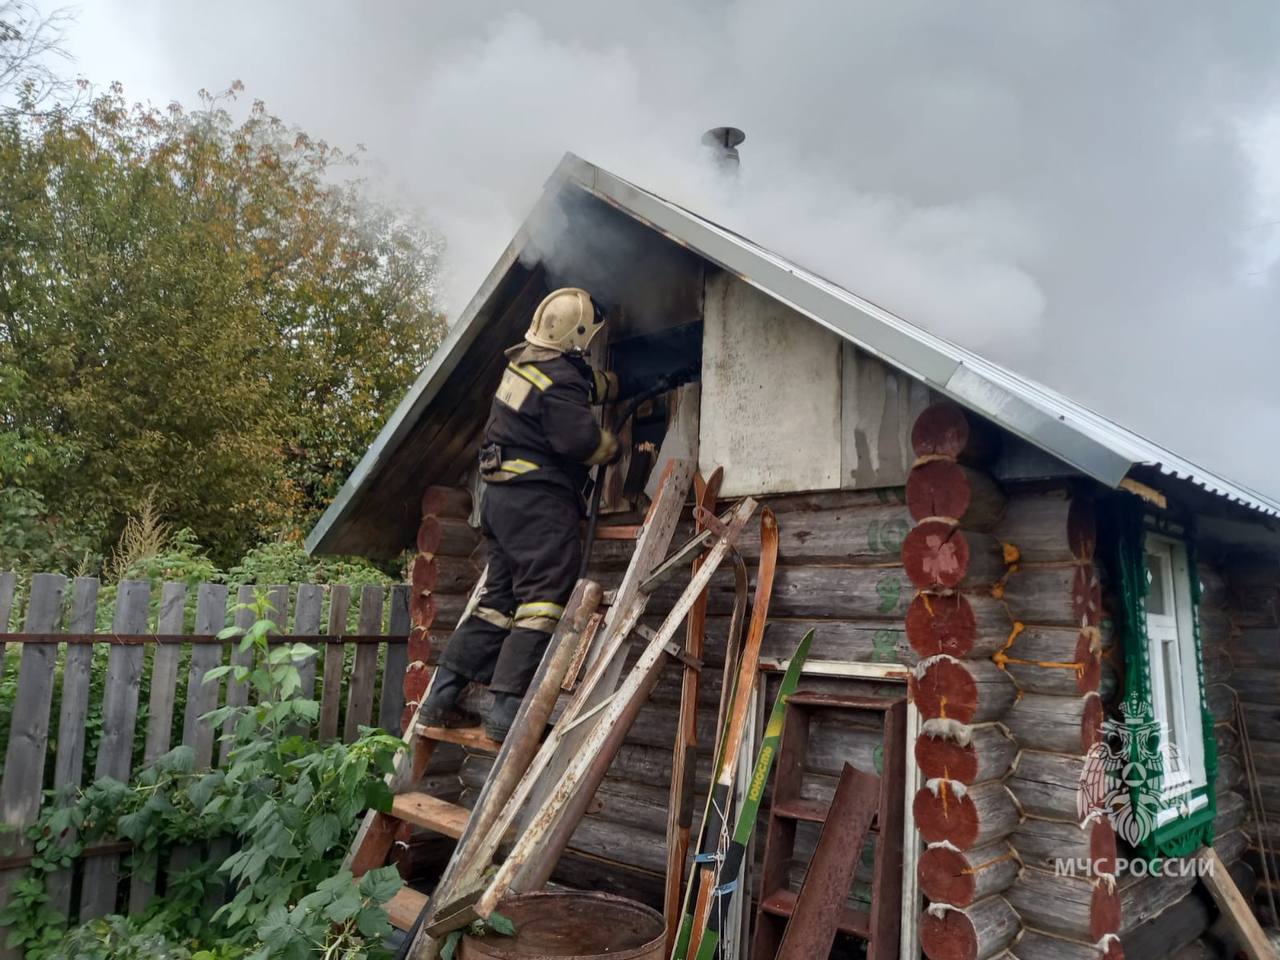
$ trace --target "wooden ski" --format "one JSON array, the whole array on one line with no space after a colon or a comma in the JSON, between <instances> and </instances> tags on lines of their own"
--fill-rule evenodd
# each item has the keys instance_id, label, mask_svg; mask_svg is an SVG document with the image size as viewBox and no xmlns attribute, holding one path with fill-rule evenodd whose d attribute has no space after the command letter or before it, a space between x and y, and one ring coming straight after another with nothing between
<instances>
[{"instance_id":1,"label":"wooden ski","mask_svg":"<svg viewBox=\"0 0 1280 960\"><path fill-rule=\"evenodd\" d=\"M718 856L712 878L708 884L710 894L700 897L703 907L701 914L693 918L693 939L697 940L696 951L689 949L695 960L713 960L722 934L721 922L733 895L739 885L746 847L754 831L773 762L778 751L784 724L787 702L795 691L814 636L814 631L810 629L802 639L788 666L768 721L747 792L731 841L723 854Z\"/></svg>"},{"instance_id":2,"label":"wooden ski","mask_svg":"<svg viewBox=\"0 0 1280 960\"><path fill-rule=\"evenodd\" d=\"M679 925L684 866L688 851L692 821L697 753L697 718L701 671L687 666L684 671L678 724L673 759L667 831L667 866L664 909L667 926L667 950L673 945ZM685 650L690 657L701 661L704 649L708 596L705 590L698 598L688 617ZM714 514L724 470L718 466L704 483L700 475L695 476L696 503L705 511ZM693 573L697 572L703 561L701 556L693 561ZM696 526L700 530L706 526L699 516ZM737 642L731 636L729 644Z\"/></svg>"},{"instance_id":3,"label":"wooden ski","mask_svg":"<svg viewBox=\"0 0 1280 960\"><path fill-rule=\"evenodd\" d=\"M776 519L771 510L764 508L761 520L761 551L751 618L746 641L739 657L738 670L718 747L714 769L717 773L702 819L698 852L686 892L682 918L672 953L673 960L684 960L697 949L698 934L705 925L710 893L708 886L714 884L714 865L721 840L727 826L732 789L762 642L767 621L776 567L779 538Z\"/></svg>"}]
</instances>

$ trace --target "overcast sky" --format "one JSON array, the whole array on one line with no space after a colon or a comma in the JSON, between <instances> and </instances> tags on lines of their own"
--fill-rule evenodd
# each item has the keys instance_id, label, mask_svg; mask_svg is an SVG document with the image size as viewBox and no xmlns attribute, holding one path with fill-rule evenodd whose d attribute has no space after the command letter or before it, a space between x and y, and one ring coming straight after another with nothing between
<instances>
[{"instance_id":1,"label":"overcast sky","mask_svg":"<svg viewBox=\"0 0 1280 960\"><path fill-rule=\"evenodd\" d=\"M730 225L920 325L1033 376L1217 471L1280 496L1280 311L1280 4L1071 0L1007 2L655 0L607 12L598 0L542 0L537 4L485 3L92 0L67 35L75 69L97 84L120 79L132 99L193 102L197 88L222 89L236 78L280 116L340 145L366 145L371 176L438 225L449 245L451 308L463 303L509 239L561 154L569 149ZM723 123L746 129L740 190L729 197L708 181L696 145L702 130Z\"/></svg>"}]
</instances>

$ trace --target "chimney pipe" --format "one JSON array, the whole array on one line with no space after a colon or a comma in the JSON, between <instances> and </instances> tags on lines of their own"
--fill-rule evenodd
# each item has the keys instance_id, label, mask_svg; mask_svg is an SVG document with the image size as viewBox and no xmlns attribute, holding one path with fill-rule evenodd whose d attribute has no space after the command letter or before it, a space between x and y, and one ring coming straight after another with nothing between
<instances>
[{"instance_id":1,"label":"chimney pipe","mask_svg":"<svg viewBox=\"0 0 1280 960\"><path fill-rule=\"evenodd\" d=\"M720 172L729 176L737 176L741 158L736 147L745 141L745 132L735 127L726 126L709 129L701 136L701 143L709 149L713 161Z\"/></svg>"}]
</instances>

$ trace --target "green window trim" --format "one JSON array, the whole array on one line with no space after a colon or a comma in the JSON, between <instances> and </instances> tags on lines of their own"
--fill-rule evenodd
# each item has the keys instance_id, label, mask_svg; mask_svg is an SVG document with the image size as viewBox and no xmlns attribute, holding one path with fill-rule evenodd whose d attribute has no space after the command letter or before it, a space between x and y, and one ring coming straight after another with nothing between
<instances>
[{"instance_id":1,"label":"green window trim","mask_svg":"<svg viewBox=\"0 0 1280 960\"><path fill-rule=\"evenodd\" d=\"M1162 794L1163 771L1159 759L1152 763L1150 749L1143 755L1140 732L1156 724L1146 605L1150 587L1146 545L1147 532L1165 533L1150 529L1145 511L1134 503L1116 501L1114 513L1114 568L1119 588L1121 604L1116 623L1125 657L1125 724L1128 729L1129 760L1137 767L1150 772L1144 779L1135 778L1130 782L1130 802L1135 809L1158 813L1170 809ZM1178 799L1188 807L1199 807L1154 827L1136 844L1139 854L1151 860L1187 856L1213 841L1216 798L1217 753L1213 719L1207 702L1199 612L1201 589L1197 570L1193 532L1189 529L1176 538L1185 544L1188 569L1205 782ZM1196 803L1203 797L1203 807Z\"/></svg>"}]
</instances>

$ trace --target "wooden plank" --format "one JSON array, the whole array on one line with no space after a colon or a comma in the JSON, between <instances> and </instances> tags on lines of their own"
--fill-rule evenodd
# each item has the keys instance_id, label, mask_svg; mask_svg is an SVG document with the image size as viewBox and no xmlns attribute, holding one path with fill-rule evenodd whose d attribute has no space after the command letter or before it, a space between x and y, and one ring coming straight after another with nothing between
<instances>
[{"instance_id":1,"label":"wooden plank","mask_svg":"<svg viewBox=\"0 0 1280 960\"><path fill-rule=\"evenodd\" d=\"M57 663L57 647L23 646L5 764L4 779L0 786L0 823L13 829L0 834L0 854L9 855L26 854L30 848L22 831L37 819L41 802L50 710ZM53 574L37 574L32 577L31 598L28 606L27 627L33 630L54 630L59 624L67 578ZM20 869L0 872L0 908L8 904L12 886L23 874ZM21 950L11 950L0 943L0 958L21 958Z\"/></svg>"},{"instance_id":2,"label":"wooden plank","mask_svg":"<svg viewBox=\"0 0 1280 960\"><path fill-rule=\"evenodd\" d=\"M2 571L0 575L0 633L8 632L17 580L17 574L12 571ZM4 670L4 642L0 640L0 678L3 678Z\"/></svg>"},{"instance_id":3,"label":"wooden plank","mask_svg":"<svg viewBox=\"0 0 1280 960\"><path fill-rule=\"evenodd\" d=\"M1230 927L1239 939L1242 948L1251 960L1276 960L1276 953L1254 914L1235 883L1217 851L1212 846L1204 849L1204 857L1210 869L1201 874L1201 879L1210 892Z\"/></svg>"},{"instance_id":4,"label":"wooden plank","mask_svg":"<svg viewBox=\"0 0 1280 960\"><path fill-rule=\"evenodd\" d=\"M338 730L343 682L345 650L342 644L330 643L325 645L319 735L323 741L337 737ZM348 585L336 584L329 587L330 601L328 622L330 634L338 634L345 631L350 606L350 589Z\"/></svg>"},{"instance_id":5,"label":"wooden plank","mask_svg":"<svg viewBox=\"0 0 1280 960\"><path fill-rule=\"evenodd\" d=\"M254 586L245 584L237 591L237 605L242 609L236 609L233 618L233 624L246 632L255 622L255 611L243 607L256 601L256 592ZM227 680L225 706L239 708L248 705L249 689L247 683L238 682L233 675L229 675ZM232 733L238 716L233 714L224 721L219 752L219 766L226 766L232 746ZM252 648L241 652L238 639L232 639L230 661L233 666L253 667L254 653Z\"/></svg>"},{"instance_id":6,"label":"wooden plank","mask_svg":"<svg viewBox=\"0 0 1280 960\"><path fill-rule=\"evenodd\" d=\"M177 645L163 645L156 648L153 661L148 723L143 762L149 765L170 749L178 666L182 648ZM158 633L180 634L183 630L186 595L186 585L180 582L163 583L157 626Z\"/></svg>"},{"instance_id":7,"label":"wooden plank","mask_svg":"<svg viewBox=\"0 0 1280 960\"><path fill-rule=\"evenodd\" d=\"M323 602L323 586L318 584L298 584L294 625L294 635L319 634ZM316 699L316 666L317 654L301 659L298 664L301 681L301 696L307 699Z\"/></svg>"},{"instance_id":8,"label":"wooden plank","mask_svg":"<svg viewBox=\"0 0 1280 960\"><path fill-rule=\"evenodd\" d=\"M378 660L378 647L371 645L363 645L357 649L348 691L348 702L343 735L344 742L352 743L359 735L359 726L371 724L372 718L373 696ZM384 588L375 584L362 587L359 616L359 631L368 634L380 632L384 594Z\"/></svg>"},{"instance_id":9,"label":"wooden plank","mask_svg":"<svg viewBox=\"0 0 1280 960\"><path fill-rule=\"evenodd\" d=\"M179 645L164 645L156 647L153 660L148 722L143 761L148 767L169 750L176 692L178 663L182 650ZM157 856L153 853L138 858L130 882L129 912L134 915L141 914L150 902L156 891ZM162 633L181 633L184 627L186 586L179 582L167 582L163 585L156 631Z\"/></svg>"},{"instance_id":10,"label":"wooden plank","mask_svg":"<svg viewBox=\"0 0 1280 960\"><path fill-rule=\"evenodd\" d=\"M193 646L188 677L187 697L183 728L183 744L194 747L197 770L211 765L214 731L211 723L200 718L217 707L220 684L216 682L205 684L203 678L207 672L222 663L223 648L211 645ZM202 583L197 589L196 631L216 633L225 626L228 586L221 584Z\"/></svg>"},{"instance_id":11,"label":"wooden plank","mask_svg":"<svg viewBox=\"0 0 1280 960\"><path fill-rule=\"evenodd\" d=\"M405 705L404 678L407 667L408 643L388 643L385 655L378 718L378 725L392 734L401 734L401 722ZM391 595L388 628L388 636L407 637L410 629L409 605L410 587L404 584L393 586Z\"/></svg>"},{"instance_id":12,"label":"wooden plank","mask_svg":"<svg viewBox=\"0 0 1280 960\"><path fill-rule=\"evenodd\" d=\"M103 705L103 729L95 769L95 778L109 777L125 783L130 779L133 759L132 754L138 702L138 694L143 668L144 647L117 646L110 649ZM116 910L119 879L120 856L103 856L85 864L80 916L82 920L103 916ZM148 622L150 585L147 581L127 580L119 583L113 629L120 632L145 631Z\"/></svg>"},{"instance_id":13,"label":"wooden plank","mask_svg":"<svg viewBox=\"0 0 1280 960\"><path fill-rule=\"evenodd\" d=\"M82 786L86 733L86 721L91 685L91 675L94 647L87 645L67 647L64 668L54 774L54 789L56 793L74 790ZM92 631L96 623L99 582L96 578L82 577L74 581L71 611L68 626L71 631ZM71 905L73 870L67 869L52 873L45 882L50 908L60 916L68 916Z\"/></svg>"}]
</instances>

